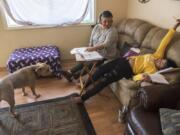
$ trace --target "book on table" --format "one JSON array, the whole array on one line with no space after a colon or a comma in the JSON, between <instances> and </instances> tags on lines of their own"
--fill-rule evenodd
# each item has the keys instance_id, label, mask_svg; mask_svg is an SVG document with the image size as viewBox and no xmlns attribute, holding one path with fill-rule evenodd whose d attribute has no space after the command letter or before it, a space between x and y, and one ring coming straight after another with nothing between
<instances>
[{"instance_id":1,"label":"book on table","mask_svg":"<svg viewBox=\"0 0 180 135\"><path fill-rule=\"evenodd\" d=\"M102 56L96 51L89 52L85 50L87 50L87 47L81 47L79 48L73 48L70 52L70 53L75 55L76 59L76 61L89 61L102 60L103 58L103 56Z\"/></svg>"}]
</instances>

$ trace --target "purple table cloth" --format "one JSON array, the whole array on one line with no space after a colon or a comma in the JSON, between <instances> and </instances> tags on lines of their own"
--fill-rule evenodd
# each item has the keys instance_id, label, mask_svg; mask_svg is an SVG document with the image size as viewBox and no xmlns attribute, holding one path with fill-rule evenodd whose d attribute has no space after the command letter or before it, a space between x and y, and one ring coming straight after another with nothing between
<instances>
[{"instance_id":1,"label":"purple table cloth","mask_svg":"<svg viewBox=\"0 0 180 135\"><path fill-rule=\"evenodd\" d=\"M48 64L53 72L53 75L57 77L61 77L61 69L60 56L60 52L58 48L56 46L52 45L45 45L47 46L33 47L29 48L25 48L15 49L14 51L10 56L7 62L7 68L10 73L12 73L17 70L23 67L36 64L36 63L41 62Z\"/></svg>"}]
</instances>

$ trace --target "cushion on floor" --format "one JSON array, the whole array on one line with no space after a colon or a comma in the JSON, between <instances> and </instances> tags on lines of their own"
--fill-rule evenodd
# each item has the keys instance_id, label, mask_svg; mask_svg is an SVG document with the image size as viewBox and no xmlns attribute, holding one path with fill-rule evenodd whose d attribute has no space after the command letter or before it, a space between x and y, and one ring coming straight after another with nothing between
<instances>
[{"instance_id":1,"label":"cushion on floor","mask_svg":"<svg viewBox=\"0 0 180 135\"><path fill-rule=\"evenodd\" d=\"M7 62L7 68L10 73L12 73L17 70L23 67L30 66L28 65L33 65L39 62L41 62L45 63L49 65L52 71L54 76L60 77L61 75L61 74L60 51L56 46L52 45L44 45L46 46L33 47L25 48L15 49L11 55L10 56Z\"/></svg>"}]
</instances>

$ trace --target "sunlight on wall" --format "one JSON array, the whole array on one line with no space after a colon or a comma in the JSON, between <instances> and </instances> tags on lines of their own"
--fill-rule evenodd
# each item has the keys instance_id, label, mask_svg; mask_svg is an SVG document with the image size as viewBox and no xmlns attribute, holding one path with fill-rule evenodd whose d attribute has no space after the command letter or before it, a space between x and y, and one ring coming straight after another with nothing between
<instances>
[{"instance_id":1,"label":"sunlight on wall","mask_svg":"<svg viewBox=\"0 0 180 135\"><path fill-rule=\"evenodd\" d=\"M127 17L134 18L139 18L145 20L161 27L166 28L172 27L175 23L175 19L172 17L175 16L176 18L180 18L180 1L176 0L150 0L148 3L144 4L139 3L138 0L128 0L128 4Z\"/></svg>"}]
</instances>

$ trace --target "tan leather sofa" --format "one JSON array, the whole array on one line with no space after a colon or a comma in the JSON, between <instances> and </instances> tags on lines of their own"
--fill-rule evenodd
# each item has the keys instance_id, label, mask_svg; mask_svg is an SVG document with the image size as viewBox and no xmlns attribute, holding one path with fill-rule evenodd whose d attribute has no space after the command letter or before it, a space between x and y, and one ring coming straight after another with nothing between
<instances>
[{"instance_id":1,"label":"tan leather sofa","mask_svg":"<svg viewBox=\"0 0 180 135\"><path fill-rule=\"evenodd\" d=\"M133 46L137 46L141 49L141 54L151 53L155 52L155 51L159 45L162 39L165 35L167 33L168 29L164 29L154 25L142 20L136 19L123 19L119 24L117 28L118 30L119 38L119 42L118 47L120 50L125 42L126 42ZM131 80L121 80L119 81L114 83L110 85L110 86L112 90L118 98L124 107L122 107L126 110L130 105L132 105L136 103L134 102L138 100L133 100L139 87L136 83ZM176 32L176 33L169 45L165 54L165 57L171 59L175 61L178 67L180 67L180 33ZM171 83L172 85L180 82L180 72L175 72L177 73L168 74L167 77Z\"/></svg>"}]
</instances>

